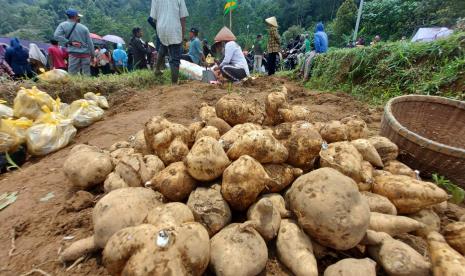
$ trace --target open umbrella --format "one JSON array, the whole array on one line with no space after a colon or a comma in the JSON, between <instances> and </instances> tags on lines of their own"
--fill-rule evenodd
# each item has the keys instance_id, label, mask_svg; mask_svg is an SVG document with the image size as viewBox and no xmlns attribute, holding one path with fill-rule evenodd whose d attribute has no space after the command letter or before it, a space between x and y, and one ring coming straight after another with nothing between
<instances>
[{"instance_id":1,"label":"open umbrella","mask_svg":"<svg viewBox=\"0 0 465 276\"><path fill-rule=\"evenodd\" d=\"M121 37L114 35L105 35L103 38L103 40L117 44L119 43L121 44L125 44L125 42Z\"/></svg>"},{"instance_id":2,"label":"open umbrella","mask_svg":"<svg viewBox=\"0 0 465 276\"><path fill-rule=\"evenodd\" d=\"M100 40L104 40L102 37L96 34L92 33L90 33L90 37L91 39Z\"/></svg>"}]
</instances>

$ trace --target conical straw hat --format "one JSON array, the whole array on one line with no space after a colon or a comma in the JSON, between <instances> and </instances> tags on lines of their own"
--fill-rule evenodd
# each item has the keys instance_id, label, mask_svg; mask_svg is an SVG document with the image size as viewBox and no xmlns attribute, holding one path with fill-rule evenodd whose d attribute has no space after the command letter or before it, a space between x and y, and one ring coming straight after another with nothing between
<instances>
[{"instance_id":1,"label":"conical straw hat","mask_svg":"<svg viewBox=\"0 0 465 276\"><path fill-rule=\"evenodd\" d=\"M276 17L273 16L273 17L268 18L264 21L267 23L271 25L271 26L278 27L278 25Z\"/></svg>"},{"instance_id":2,"label":"conical straw hat","mask_svg":"<svg viewBox=\"0 0 465 276\"><path fill-rule=\"evenodd\" d=\"M229 41L236 41L236 37L235 36L231 31L229 28L225 27L224 26L216 36L215 39L216 42Z\"/></svg>"}]
</instances>

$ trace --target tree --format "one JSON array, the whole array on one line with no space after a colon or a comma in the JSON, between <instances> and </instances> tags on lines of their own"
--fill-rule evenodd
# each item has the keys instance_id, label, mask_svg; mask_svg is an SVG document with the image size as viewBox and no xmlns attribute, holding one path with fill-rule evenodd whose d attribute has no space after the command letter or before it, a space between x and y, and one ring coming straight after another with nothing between
<instances>
[{"instance_id":1,"label":"tree","mask_svg":"<svg viewBox=\"0 0 465 276\"><path fill-rule=\"evenodd\" d=\"M334 23L332 27L334 34L333 38L336 45L342 46L346 44L345 38L349 36L353 33L356 20L357 12L357 7L353 0L345 0L342 4L338 10L336 16Z\"/></svg>"}]
</instances>

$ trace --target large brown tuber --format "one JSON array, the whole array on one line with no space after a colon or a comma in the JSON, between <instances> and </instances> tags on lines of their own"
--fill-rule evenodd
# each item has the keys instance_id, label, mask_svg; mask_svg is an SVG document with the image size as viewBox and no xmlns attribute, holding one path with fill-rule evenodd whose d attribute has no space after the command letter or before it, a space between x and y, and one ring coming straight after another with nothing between
<instances>
[{"instance_id":1,"label":"large brown tuber","mask_svg":"<svg viewBox=\"0 0 465 276\"><path fill-rule=\"evenodd\" d=\"M151 181L151 185L154 190L158 191L165 196L168 200L173 201L182 201L187 198L192 191L196 185L196 180L190 176L188 172L186 167L183 162L176 162L168 166L163 170L154 176Z\"/></svg>"}]
</instances>

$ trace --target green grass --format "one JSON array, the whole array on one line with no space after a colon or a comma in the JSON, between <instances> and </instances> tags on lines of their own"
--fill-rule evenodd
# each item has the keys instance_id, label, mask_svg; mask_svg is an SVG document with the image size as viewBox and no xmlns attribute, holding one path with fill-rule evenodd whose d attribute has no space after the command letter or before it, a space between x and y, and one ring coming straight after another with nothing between
<instances>
[{"instance_id":1,"label":"green grass","mask_svg":"<svg viewBox=\"0 0 465 276\"><path fill-rule=\"evenodd\" d=\"M382 43L372 47L333 50L324 55L318 56L315 60L311 80L305 85L309 88L323 90L341 90L349 93L362 100L376 104L381 104L393 97L406 94L420 94L444 96L464 100L465 96L465 33L459 33L449 38L429 43L414 43L404 42Z\"/></svg>"},{"instance_id":2,"label":"green grass","mask_svg":"<svg viewBox=\"0 0 465 276\"><path fill-rule=\"evenodd\" d=\"M96 78L84 76L70 76L69 82L63 83L52 83L40 81L36 82L30 80L19 82L8 81L0 83L0 97L7 100L11 104L16 94L20 87L24 87L28 88L35 86L48 93L54 98L59 97L65 102L70 102L82 97L85 93L90 92L99 93L106 96L118 91L127 90L133 90L146 89L154 86L168 84L170 83L170 71L166 69L161 77L156 77L152 71L148 70L140 70L119 75L103 75ZM182 77L181 79L186 79Z\"/></svg>"}]
</instances>

